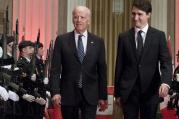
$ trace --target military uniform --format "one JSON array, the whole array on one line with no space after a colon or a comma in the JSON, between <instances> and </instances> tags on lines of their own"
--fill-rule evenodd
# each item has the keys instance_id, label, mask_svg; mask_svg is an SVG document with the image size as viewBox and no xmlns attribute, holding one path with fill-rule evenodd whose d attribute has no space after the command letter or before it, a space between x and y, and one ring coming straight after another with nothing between
<instances>
[{"instance_id":1,"label":"military uniform","mask_svg":"<svg viewBox=\"0 0 179 119\"><path fill-rule=\"evenodd\" d=\"M19 101L14 101L10 99L6 101L6 108L5 115L5 119L20 119L20 117L22 113L21 114L21 109L19 103ZM12 82L19 86L21 85L19 79L19 75L20 75L18 70L14 71L8 70L12 73L10 74L11 76L11 82ZM22 93L22 92L16 90L9 86L7 88L8 91L12 91L14 92L18 95Z\"/></svg>"},{"instance_id":2,"label":"military uniform","mask_svg":"<svg viewBox=\"0 0 179 119\"><path fill-rule=\"evenodd\" d=\"M175 68L175 70L174 70L173 82L172 82L172 89L176 90L177 92L179 92L179 87L178 86L179 86L179 80L176 80L179 79L179 65ZM179 58L179 50L177 55L177 58ZM178 59L179 60L179 59ZM178 75L178 76L177 76ZM178 78L177 78L178 77Z\"/></svg>"},{"instance_id":3,"label":"military uniform","mask_svg":"<svg viewBox=\"0 0 179 119\"><path fill-rule=\"evenodd\" d=\"M0 98L0 119L4 119L5 118L6 106L6 101L5 101ZM0 86L4 87L3 86L3 82L2 79L1 75L2 76L0 71Z\"/></svg>"},{"instance_id":4,"label":"military uniform","mask_svg":"<svg viewBox=\"0 0 179 119\"><path fill-rule=\"evenodd\" d=\"M36 65L36 70L37 78L36 82L37 80L36 85L36 89L37 89L39 94L40 94L42 98L46 99L46 88L43 82L44 78L44 72L45 66L43 60L36 57L35 63ZM35 116L43 117L45 106L43 105L44 106L37 104L36 109L37 112L40 112L36 114L39 114Z\"/></svg>"},{"instance_id":5,"label":"military uniform","mask_svg":"<svg viewBox=\"0 0 179 119\"><path fill-rule=\"evenodd\" d=\"M33 62L33 61L24 57L20 56L19 61L18 59L17 65L20 69L22 73L21 74L21 81L23 85L23 88L27 90L27 94L34 96L36 98L40 96L41 97L45 99L45 91L41 90L43 89L43 79L40 78L40 76L38 76L38 71L36 65L36 61L35 64ZM43 117L44 110L44 106L41 105L34 101L33 102L29 102L23 99L20 99L20 102L22 110L22 115L21 119L42 119ZM32 44L30 42L26 41L23 42L19 44L19 49L20 49L24 48L28 46L32 46ZM36 74L36 80L32 81L31 78L32 74ZM34 64L36 66L33 66Z\"/></svg>"},{"instance_id":6,"label":"military uniform","mask_svg":"<svg viewBox=\"0 0 179 119\"><path fill-rule=\"evenodd\" d=\"M35 58L36 73L37 75L37 83L36 87L37 86L36 88L38 89L38 93L40 94L43 99L46 99L46 86L43 82L43 81L45 77L45 71L44 73L45 69L45 65L43 59L42 60L41 56L40 57L38 56L37 55L43 55L44 54L39 54L40 47L41 48L43 48L43 44L39 42L35 42L37 53ZM40 107L38 108L37 108L41 117L43 116L45 108L45 105L41 106L43 105L37 107Z\"/></svg>"},{"instance_id":7,"label":"military uniform","mask_svg":"<svg viewBox=\"0 0 179 119\"><path fill-rule=\"evenodd\" d=\"M4 110L3 108L3 113L0 114L4 114L3 115L2 119L20 119L21 111L21 110L17 97L19 96L16 97L17 100L13 100L9 99L5 102L2 102L4 103L0 105L3 106ZM11 67L14 62L14 59L12 58L11 51L8 51L7 49L7 60L11 61L12 60L11 64L6 63L8 64L6 65L1 67L2 71L3 72L11 77L10 82L12 82L16 84L17 85L19 85L18 70L14 71L11 70ZM12 48L13 43L14 39L14 37L12 36L8 36L7 39L7 46L8 44L9 48ZM2 85L6 85L6 89L9 91L11 91L17 95L18 93L18 91L13 89L14 88L7 86L9 85L4 84Z\"/></svg>"}]
</instances>

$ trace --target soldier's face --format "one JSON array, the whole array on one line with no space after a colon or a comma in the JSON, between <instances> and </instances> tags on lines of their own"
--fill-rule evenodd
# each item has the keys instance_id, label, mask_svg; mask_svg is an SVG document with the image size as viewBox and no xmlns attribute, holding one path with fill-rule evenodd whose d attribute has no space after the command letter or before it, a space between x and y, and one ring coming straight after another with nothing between
<instances>
[{"instance_id":1,"label":"soldier's face","mask_svg":"<svg viewBox=\"0 0 179 119\"><path fill-rule=\"evenodd\" d=\"M8 53L12 53L13 42L9 42L11 43L7 44L7 51Z\"/></svg>"},{"instance_id":2,"label":"soldier's face","mask_svg":"<svg viewBox=\"0 0 179 119\"><path fill-rule=\"evenodd\" d=\"M34 47L31 46L27 46L25 49L25 53L30 56L34 53Z\"/></svg>"},{"instance_id":3,"label":"soldier's face","mask_svg":"<svg viewBox=\"0 0 179 119\"><path fill-rule=\"evenodd\" d=\"M41 48L38 48L38 54L41 58L43 55L43 51L44 53L43 47L39 47Z\"/></svg>"}]
</instances>

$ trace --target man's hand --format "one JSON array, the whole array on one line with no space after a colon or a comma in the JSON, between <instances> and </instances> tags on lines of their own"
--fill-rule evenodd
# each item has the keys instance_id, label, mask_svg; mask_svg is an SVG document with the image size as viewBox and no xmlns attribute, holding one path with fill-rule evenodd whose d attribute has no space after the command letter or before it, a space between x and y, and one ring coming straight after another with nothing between
<instances>
[{"instance_id":1,"label":"man's hand","mask_svg":"<svg viewBox=\"0 0 179 119\"><path fill-rule=\"evenodd\" d=\"M99 111L105 111L108 107L108 101L106 100L99 100L98 104L99 108Z\"/></svg>"},{"instance_id":2,"label":"man's hand","mask_svg":"<svg viewBox=\"0 0 179 119\"><path fill-rule=\"evenodd\" d=\"M41 105L45 105L46 104L46 100L40 97L41 98L36 98L35 101L36 102Z\"/></svg>"},{"instance_id":3,"label":"man's hand","mask_svg":"<svg viewBox=\"0 0 179 119\"><path fill-rule=\"evenodd\" d=\"M57 105L61 104L61 95L59 94L55 94L52 98L53 102Z\"/></svg>"},{"instance_id":4,"label":"man's hand","mask_svg":"<svg viewBox=\"0 0 179 119\"><path fill-rule=\"evenodd\" d=\"M18 97L17 93L14 92L10 90L8 91L9 97L9 99L13 100L14 102L19 101L19 95Z\"/></svg>"},{"instance_id":5,"label":"man's hand","mask_svg":"<svg viewBox=\"0 0 179 119\"><path fill-rule=\"evenodd\" d=\"M5 101L7 101L9 97L9 95L7 91L4 87L0 86L0 97Z\"/></svg>"},{"instance_id":6,"label":"man's hand","mask_svg":"<svg viewBox=\"0 0 179 119\"><path fill-rule=\"evenodd\" d=\"M179 72L178 74L177 72L176 77L177 82L179 82Z\"/></svg>"},{"instance_id":7,"label":"man's hand","mask_svg":"<svg viewBox=\"0 0 179 119\"><path fill-rule=\"evenodd\" d=\"M44 84L48 84L49 82L49 81L48 77L45 77L43 81Z\"/></svg>"},{"instance_id":8,"label":"man's hand","mask_svg":"<svg viewBox=\"0 0 179 119\"><path fill-rule=\"evenodd\" d=\"M35 97L31 95L27 94L24 94L22 97L23 99L29 102L33 102L35 99Z\"/></svg>"},{"instance_id":9,"label":"man's hand","mask_svg":"<svg viewBox=\"0 0 179 119\"><path fill-rule=\"evenodd\" d=\"M163 97L163 98L168 95L169 90L169 86L168 88L167 84L161 84L161 86L159 88L159 97Z\"/></svg>"},{"instance_id":10,"label":"man's hand","mask_svg":"<svg viewBox=\"0 0 179 119\"><path fill-rule=\"evenodd\" d=\"M115 99L115 103L120 107L122 106L121 102L121 98L120 97L116 97Z\"/></svg>"},{"instance_id":11,"label":"man's hand","mask_svg":"<svg viewBox=\"0 0 179 119\"><path fill-rule=\"evenodd\" d=\"M36 74L32 74L31 76L31 80L35 82L36 80Z\"/></svg>"}]
</instances>

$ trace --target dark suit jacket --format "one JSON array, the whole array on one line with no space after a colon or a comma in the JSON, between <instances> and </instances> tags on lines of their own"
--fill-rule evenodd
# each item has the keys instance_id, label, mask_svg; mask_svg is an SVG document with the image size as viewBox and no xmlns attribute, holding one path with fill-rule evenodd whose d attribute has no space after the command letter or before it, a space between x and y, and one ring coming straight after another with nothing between
<instances>
[{"instance_id":1,"label":"dark suit jacket","mask_svg":"<svg viewBox=\"0 0 179 119\"><path fill-rule=\"evenodd\" d=\"M123 33L119 35L118 44L116 65L115 80L115 95L116 97L120 97L125 101L128 97L137 79L140 79L141 90L142 94L149 95L151 95L158 92L159 86L161 83L165 83L169 85L171 84L172 74L172 64L168 49L164 32L158 30L151 27L149 27L146 37L145 41L142 55L140 60L141 61L137 60L136 50L135 39L135 35L134 28L131 29L127 32ZM159 64L160 61L160 66Z\"/></svg>"},{"instance_id":2,"label":"dark suit jacket","mask_svg":"<svg viewBox=\"0 0 179 119\"><path fill-rule=\"evenodd\" d=\"M82 77L84 84L82 89L84 94L84 96L88 103L92 105L96 105L99 99L107 99L107 88L106 71L105 52L105 48L104 43L102 39L90 33L88 33L87 44L87 50L82 65L80 62L78 58L77 52L74 35L74 31L69 33L65 34L58 37L57 38L55 43L52 61L50 80L51 91L53 95L56 94L61 94L62 98L62 105L76 105L77 94L78 90L77 83L80 77L80 73L82 73Z\"/></svg>"}]
</instances>

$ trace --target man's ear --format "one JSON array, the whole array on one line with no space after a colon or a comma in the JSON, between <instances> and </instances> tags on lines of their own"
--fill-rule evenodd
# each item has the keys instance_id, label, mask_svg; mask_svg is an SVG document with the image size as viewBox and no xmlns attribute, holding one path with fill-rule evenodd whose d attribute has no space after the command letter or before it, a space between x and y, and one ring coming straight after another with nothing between
<instances>
[{"instance_id":1,"label":"man's ear","mask_svg":"<svg viewBox=\"0 0 179 119\"><path fill-rule=\"evenodd\" d=\"M151 17L151 13L149 13L147 15L149 19Z\"/></svg>"},{"instance_id":2,"label":"man's ear","mask_svg":"<svg viewBox=\"0 0 179 119\"><path fill-rule=\"evenodd\" d=\"M24 48L22 48L22 52L26 52L26 47Z\"/></svg>"}]
</instances>

